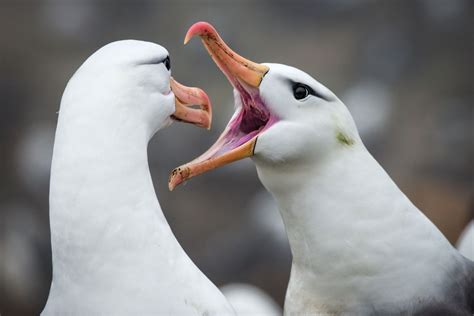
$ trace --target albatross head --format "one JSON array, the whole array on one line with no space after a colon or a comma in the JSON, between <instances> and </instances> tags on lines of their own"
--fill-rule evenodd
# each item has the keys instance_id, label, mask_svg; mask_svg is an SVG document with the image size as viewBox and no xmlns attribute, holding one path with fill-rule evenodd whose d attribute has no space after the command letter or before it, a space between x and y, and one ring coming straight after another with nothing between
<instances>
[{"instance_id":1,"label":"albatross head","mask_svg":"<svg viewBox=\"0 0 474 316\"><path fill-rule=\"evenodd\" d=\"M306 161L313 163L326 157L338 149L351 146L360 141L355 124L347 108L331 91L309 75L300 70L286 65L266 63L258 64L239 56L226 45L212 26L204 22L198 22L189 29L185 39L185 44L193 35L198 35L216 63L227 77L234 89L236 112L215 144L205 153L191 162L175 169L170 176L169 186L171 190L187 179L231 162L251 156L257 164L274 165L284 164L288 166L296 162L301 166Z\"/></svg>"},{"instance_id":2,"label":"albatross head","mask_svg":"<svg viewBox=\"0 0 474 316\"><path fill-rule=\"evenodd\" d=\"M68 105L68 110L80 117L81 113L87 115L87 120L91 121L93 117L101 120L101 124L114 128L118 125L122 128L127 127L144 129L150 138L159 129L168 125L174 120L184 121L202 127L210 128L211 119L211 107L208 97L202 89L187 87L179 83L171 77L171 64L168 51L161 46L150 42L131 40L124 40L111 43L101 48L85 61L71 79L62 98ZM200 109L192 108L191 105L199 105ZM70 109L76 107L76 111Z\"/></svg>"}]
</instances>

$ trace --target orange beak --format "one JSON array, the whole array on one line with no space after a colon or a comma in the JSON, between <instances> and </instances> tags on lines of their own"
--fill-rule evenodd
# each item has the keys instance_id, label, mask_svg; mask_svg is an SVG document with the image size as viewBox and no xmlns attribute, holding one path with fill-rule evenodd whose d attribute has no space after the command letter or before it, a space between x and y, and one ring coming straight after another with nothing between
<instances>
[{"instance_id":1,"label":"orange beak","mask_svg":"<svg viewBox=\"0 0 474 316\"><path fill-rule=\"evenodd\" d=\"M212 109L210 101L206 93L202 90L198 88L185 86L176 81L174 78L170 78L170 83L171 89L175 96L175 111L171 117L175 120L193 124L205 128L210 129L212 120ZM192 108L193 104L201 107L198 109Z\"/></svg>"},{"instance_id":2,"label":"orange beak","mask_svg":"<svg viewBox=\"0 0 474 316\"><path fill-rule=\"evenodd\" d=\"M205 47L214 61L218 66L226 75L230 82L234 85L236 80L243 82L249 86L258 88L263 78L269 69L267 66L253 62L244 58L236 53L226 45L212 25L205 22L197 22L189 28L184 40L184 44L187 44L192 37L196 35L200 36Z\"/></svg>"},{"instance_id":3,"label":"orange beak","mask_svg":"<svg viewBox=\"0 0 474 316\"><path fill-rule=\"evenodd\" d=\"M226 76L231 84L239 93L242 105L214 145L202 155L192 161L173 170L170 176L168 186L172 191L176 186L189 179L200 174L227 164L253 155L258 135L264 131L278 120L270 113L259 96L259 87L264 77L269 70L268 66L261 64L255 63L240 56L227 46L213 27L205 22L198 22L189 29L184 40L185 44L195 35L200 36L204 45L217 65Z\"/></svg>"}]
</instances>

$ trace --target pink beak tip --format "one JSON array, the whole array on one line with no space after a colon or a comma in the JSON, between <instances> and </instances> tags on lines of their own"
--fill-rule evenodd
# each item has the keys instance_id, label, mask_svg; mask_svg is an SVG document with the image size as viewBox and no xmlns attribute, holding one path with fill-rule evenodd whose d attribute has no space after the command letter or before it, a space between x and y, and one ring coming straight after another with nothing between
<instances>
[{"instance_id":1,"label":"pink beak tip","mask_svg":"<svg viewBox=\"0 0 474 316\"><path fill-rule=\"evenodd\" d=\"M187 44L191 38L195 36L195 35L202 36L207 33L207 34L212 33L217 34L217 32L213 26L207 22L200 21L195 23L189 28L187 32L184 40L184 44Z\"/></svg>"}]
</instances>

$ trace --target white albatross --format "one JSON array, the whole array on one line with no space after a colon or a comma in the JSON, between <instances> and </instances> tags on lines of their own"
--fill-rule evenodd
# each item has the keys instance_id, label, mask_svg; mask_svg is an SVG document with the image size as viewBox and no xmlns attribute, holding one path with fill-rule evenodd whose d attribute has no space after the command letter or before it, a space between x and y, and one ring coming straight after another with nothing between
<instances>
[{"instance_id":1,"label":"white albatross","mask_svg":"<svg viewBox=\"0 0 474 316\"><path fill-rule=\"evenodd\" d=\"M193 263L176 240L163 214L156 196L148 166L147 151L148 142L155 132L171 123L171 117L205 127L210 126L210 109L207 97L202 90L182 86L170 78L170 63L167 51L161 46L148 42L126 40L109 44L95 52L77 71L67 85L61 101L52 162L50 194L50 216L53 266L53 277L49 296L42 315L233 315L234 311L222 294ZM203 110L187 108L188 103L200 104Z\"/></svg>"},{"instance_id":2,"label":"white albatross","mask_svg":"<svg viewBox=\"0 0 474 316\"><path fill-rule=\"evenodd\" d=\"M307 74L295 68L278 64L256 64L236 54L225 44L212 26L204 22L198 22L189 29L185 41L198 34L214 60L234 87L236 112L217 142L205 153L193 161L174 170L169 181L170 189L189 178L239 159L251 156L256 165L259 179L276 200L285 225L293 256L290 280L286 295L284 311L288 315L470 315L474 312L474 263L465 258L452 246L438 229L405 196L363 145L352 117L343 103L327 88Z\"/></svg>"}]
</instances>

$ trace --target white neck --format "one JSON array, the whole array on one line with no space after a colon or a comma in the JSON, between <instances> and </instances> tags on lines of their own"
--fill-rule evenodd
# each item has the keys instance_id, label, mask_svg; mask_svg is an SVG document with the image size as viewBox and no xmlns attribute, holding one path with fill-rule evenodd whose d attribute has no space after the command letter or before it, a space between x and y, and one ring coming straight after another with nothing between
<instances>
[{"instance_id":1,"label":"white neck","mask_svg":"<svg viewBox=\"0 0 474 316\"><path fill-rule=\"evenodd\" d=\"M231 310L221 293L195 266L184 252L172 233L156 197L148 166L147 156L148 130L139 128L130 129L125 119L116 126L107 125L107 121L91 113L85 120L74 114L74 107L68 107L62 104L56 135L51 176L50 199L50 215L53 261L53 282L44 314L61 314L75 312L86 314L152 314L197 314L217 311L222 314L228 314Z\"/></svg>"},{"instance_id":2,"label":"white neck","mask_svg":"<svg viewBox=\"0 0 474 316\"><path fill-rule=\"evenodd\" d=\"M456 253L446 239L434 226L404 195L380 166L359 142L351 147L344 146L334 155L316 165L284 168L268 165L257 160L257 169L261 181L277 200L285 224L293 255L292 272L285 305L286 312L308 311L306 306L312 306L314 311L337 312L362 309L376 302L382 304L376 308L388 308L392 305L418 298L437 297L440 284L444 281L448 263ZM388 290L386 284L392 284Z\"/></svg>"},{"instance_id":3,"label":"white neck","mask_svg":"<svg viewBox=\"0 0 474 316\"><path fill-rule=\"evenodd\" d=\"M95 287L99 284L105 288L122 283L126 285L131 282L124 282L123 278L140 277L139 281L156 273L156 265L161 259L156 246L162 244L176 248L176 244L168 242L172 235L156 198L148 168L147 155L147 138L138 131L134 135L125 129L103 125L91 118L83 122L78 119L70 119L67 107L61 114L56 136L51 175L50 202L50 215L54 273L53 284L59 287L69 287L74 284L79 288Z\"/></svg>"}]
</instances>

